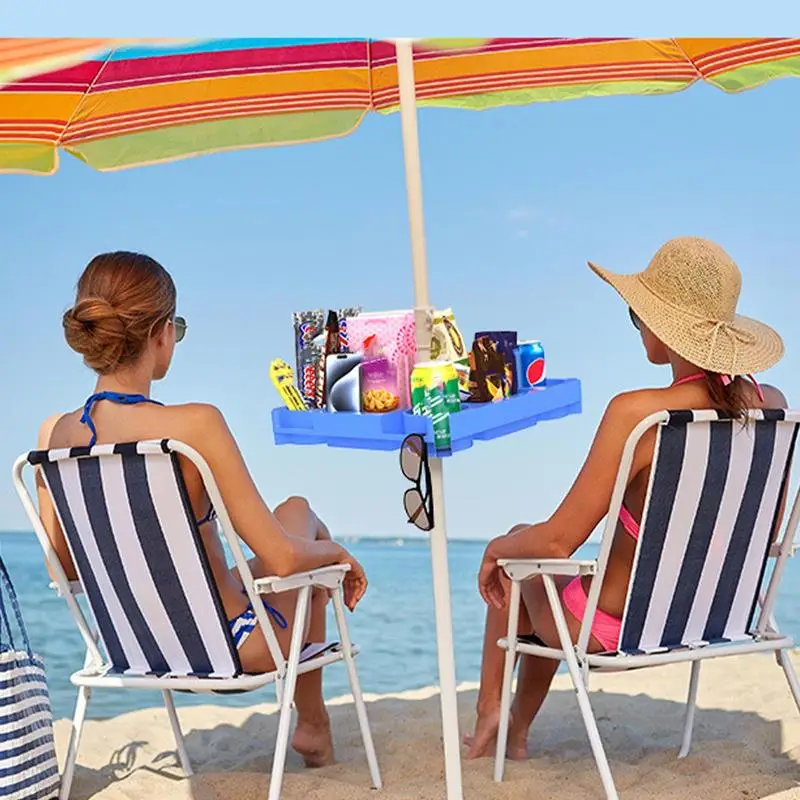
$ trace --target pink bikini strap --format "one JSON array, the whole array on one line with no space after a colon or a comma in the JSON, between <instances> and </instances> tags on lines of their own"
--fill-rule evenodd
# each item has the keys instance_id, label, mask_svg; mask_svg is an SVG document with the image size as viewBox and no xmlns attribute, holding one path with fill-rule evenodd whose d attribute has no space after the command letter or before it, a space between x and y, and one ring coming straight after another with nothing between
<instances>
[{"instance_id":1,"label":"pink bikini strap","mask_svg":"<svg viewBox=\"0 0 800 800\"><path fill-rule=\"evenodd\" d=\"M676 386L703 379L707 376L703 373L699 373L682 378L673 382L671 386ZM753 385L756 390L760 402L764 403L765 401L762 389L756 380L750 373L745 376ZM720 374L720 380L724 386L730 385L733 381L735 376L724 374Z\"/></svg>"},{"instance_id":2,"label":"pink bikini strap","mask_svg":"<svg viewBox=\"0 0 800 800\"><path fill-rule=\"evenodd\" d=\"M765 400L762 389L752 374L748 374L745 376L750 381L756 390L759 399L762 404ZM736 376L721 374L720 379L723 385L726 386L730 385Z\"/></svg>"},{"instance_id":3,"label":"pink bikini strap","mask_svg":"<svg viewBox=\"0 0 800 800\"><path fill-rule=\"evenodd\" d=\"M754 377L750 374L748 374L747 377L756 389L757 395L762 405L765 401L763 392L760 386Z\"/></svg>"},{"instance_id":4,"label":"pink bikini strap","mask_svg":"<svg viewBox=\"0 0 800 800\"><path fill-rule=\"evenodd\" d=\"M619 519L626 532L631 535L634 539L638 539L640 528L639 523L634 518L624 504L620 508Z\"/></svg>"},{"instance_id":5,"label":"pink bikini strap","mask_svg":"<svg viewBox=\"0 0 800 800\"><path fill-rule=\"evenodd\" d=\"M704 373L696 373L696 374L679 379L674 381L671 385L673 387L695 381L703 379L706 377Z\"/></svg>"}]
</instances>

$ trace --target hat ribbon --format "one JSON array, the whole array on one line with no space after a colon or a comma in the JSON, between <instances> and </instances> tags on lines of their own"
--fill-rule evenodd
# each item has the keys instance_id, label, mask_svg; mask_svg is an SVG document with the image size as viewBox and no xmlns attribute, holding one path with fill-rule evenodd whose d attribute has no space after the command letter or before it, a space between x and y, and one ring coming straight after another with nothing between
<instances>
[{"instance_id":1,"label":"hat ribbon","mask_svg":"<svg viewBox=\"0 0 800 800\"><path fill-rule=\"evenodd\" d=\"M756 343L756 338L754 334L722 320L716 321L708 319L695 321L691 327L692 332L702 341L709 340L707 359L711 361L720 334L727 336L732 345L733 353L731 363L730 374L735 374L739 344L752 345Z\"/></svg>"}]
</instances>

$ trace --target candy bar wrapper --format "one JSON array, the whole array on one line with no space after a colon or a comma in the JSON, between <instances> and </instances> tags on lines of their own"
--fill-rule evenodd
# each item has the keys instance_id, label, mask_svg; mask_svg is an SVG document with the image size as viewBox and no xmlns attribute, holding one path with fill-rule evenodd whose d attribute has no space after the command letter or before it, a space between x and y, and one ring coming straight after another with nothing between
<instances>
[{"instance_id":1,"label":"candy bar wrapper","mask_svg":"<svg viewBox=\"0 0 800 800\"><path fill-rule=\"evenodd\" d=\"M493 342L497 351L503 357L506 382L504 388L505 395L516 394L518 390L518 385L515 354L518 336L516 331L487 331L475 333L475 340L487 338Z\"/></svg>"},{"instance_id":2,"label":"candy bar wrapper","mask_svg":"<svg viewBox=\"0 0 800 800\"><path fill-rule=\"evenodd\" d=\"M497 343L487 336L476 337L470 356L469 394L469 402L482 403L499 401L509 394L510 387L506 372L506 365L502 354L498 350Z\"/></svg>"},{"instance_id":3,"label":"candy bar wrapper","mask_svg":"<svg viewBox=\"0 0 800 800\"><path fill-rule=\"evenodd\" d=\"M293 312L293 322L297 368L296 373L300 393L308 409L321 409L323 405L325 330L327 311L323 309ZM347 320L358 315L361 311L360 307L341 308L337 311L340 329L340 352L349 352L349 344Z\"/></svg>"}]
</instances>

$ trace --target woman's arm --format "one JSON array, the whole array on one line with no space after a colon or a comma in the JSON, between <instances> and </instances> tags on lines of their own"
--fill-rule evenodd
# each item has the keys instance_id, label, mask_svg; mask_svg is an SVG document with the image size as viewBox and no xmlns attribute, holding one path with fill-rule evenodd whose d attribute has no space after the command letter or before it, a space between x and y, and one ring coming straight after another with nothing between
<instances>
[{"instance_id":1,"label":"woman's arm","mask_svg":"<svg viewBox=\"0 0 800 800\"><path fill-rule=\"evenodd\" d=\"M479 583L484 600L499 606L505 603L504 589L498 578L496 565L497 559L516 558L568 558L585 541L607 513L625 444L631 432L641 420L663 406L663 397L659 391L645 390L618 395L610 402L599 426L587 458L570 490L554 514L546 522L515 529L510 533L494 539L487 548L479 575ZM655 433L652 429L640 440L634 455L629 481L651 462Z\"/></svg>"},{"instance_id":2,"label":"woman's arm","mask_svg":"<svg viewBox=\"0 0 800 800\"><path fill-rule=\"evenodd\" d=\"M528 527L496 540L497 558L528 557L567 558L585 541L607 513L626 441L637 424L650 413L654 403L651 392L633 392L615 397L607 407L586 460L568 493L553 515L545 522ZM628 481L650 463L654 439L654 431L650 430L638 444Z\"/></svg>"},{"instance_id":3,"label":"woman's arm","mask_svg":"<svg viewBox=\"0 0 800 800\"><path fill-rule=\"evenodd\" d=\"M270 571L280 577L334 563L348 562L352 560L346 550L333 541L324 539L313 541L301 539L288 535L264 502L249 472L236 442L221 412L212 405L196 404L184 409L184 416L188 417L189 427L184 440L200 452L208 463L216 481L235 529L253 552Z\"/></svg>"}]
</instances>

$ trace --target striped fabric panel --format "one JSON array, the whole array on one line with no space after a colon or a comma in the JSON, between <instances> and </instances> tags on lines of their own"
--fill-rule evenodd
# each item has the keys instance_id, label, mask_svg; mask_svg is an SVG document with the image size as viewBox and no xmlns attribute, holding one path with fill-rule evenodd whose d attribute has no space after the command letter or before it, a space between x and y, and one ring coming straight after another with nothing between
<instances>
[{"instance_id":1,"label":"striped fabric panel","mask_svg":"<svg viewBox=\"0 0 800 800\"><path fill-rule=\"evenodd\" d=\"M371 105L367 40L296 40L244 39L240 40L204 40L179 46L155 45L144 39L138 46L114 49L98 58L13 83L0 90L0 167L25 171L35 171L39 162L51 172L57 167L56 148L61 147L104 169L172 159L209 151L310 141L345 135L356 128Z\"/></svg>"},{"instance_id":2,"label":"striped fabric panel","mask_svg":"<svg viewBox=\"0 0 800 800\"><path fill-rule=\"evenodd\" d=\"M90 39L80 38L0 38L0 88L5 84L73 64L77 61L89 58L123 42L125 40L105 38Z\"/></svg>"},{"instance_id":3,"label":"striped fabric panel","mask_svg":"<svg viewBox=\"0 0 800 800\"><path fill-rule=\"evenodd\" d=\"M756 412L753 421L743 428L739 422L720 418L713 412L672 412L669 423L659 428L657 449L625 612L620 643L621 652L643 652L748 638L752 623L756 597L763 578L766 558L780 499L794 451L798 423L781 411Z\"/></svg>"},{"instance_id":4,"label":"striped fabric panel","mask_svg":"<svg viewBox=\"0 0 800 800\"><path fill-rule=\"evenodd\" d=\"M779 74L800 76L800 39L646 39L600 38L548 39L487 39L465 44L424 41L415 46L416 93L420 105L481 109L496 106L619 94L647 94L673 92L686 88L698 80L706 80L724 90L733 91L754 87ZM394 111L400 103L393 45L387 42L373 42L371 51L373 100L376 110Z\"/></svg>"},{"instance_id":5,"label":"striped fabric panel","mask_svg":"<svg viewBox=\"0 0 800 800\"><path fill-rule=\"evenodd\" d=\"M15 800L51 800L58 795L59 775L53 740L52 716L43 663L36 657L31 658L26 652L0 651L0 797L9 797Z\"/></svg>"},{"instance_id":6,"label":"striped fabric panel","mask_svg":"<svg viewBox=\"0 0 800 800\"><path fill-rule=\"evenodd\" d=\"M93 447L30 454L29 461L41 465L112 669L130 675L160 674L226 677L241 673L241 668L228 629L222 606L187 498L176 455L163 453L165 442Z\"/></svg>"},{"instance_id":7,"label":"striped fabric panel","mask_svg":"<svg viewBox=\"0 0 800 800\"><path fill-rule=\"evenodd\" d=\"M354 130L370 109L386 113L397 110L399 99L394 42L362 39L217 39L173 43L142 39L128 46L112 48L93 58L82 58L76 43L71 65L3 85L2 63L16 64L12 40L0 40L0 171L49 172L56 170L59 147L76 155L99 170L112 170L228 149L297 143L343 136ZM623 94L652 94L678 91L701 79L729 92L750 88L776 77L800 74L800 39L692 39L556 38L522 39L423 40L414 46L418 104L423 105L481 109L495 106ZM41 40L43 47L54 47L53 40Z\"/></svg>"}]
</instances>

